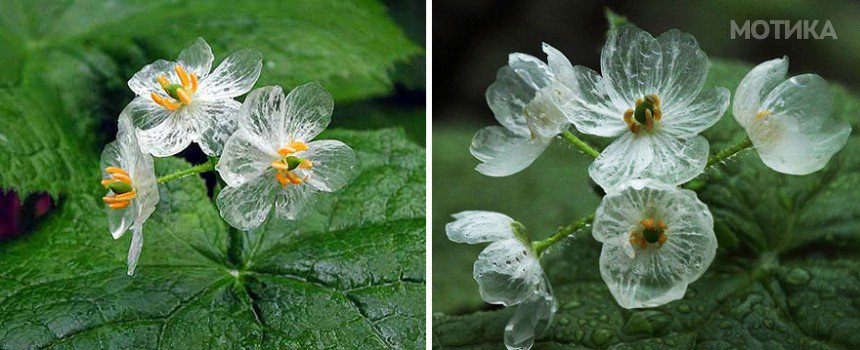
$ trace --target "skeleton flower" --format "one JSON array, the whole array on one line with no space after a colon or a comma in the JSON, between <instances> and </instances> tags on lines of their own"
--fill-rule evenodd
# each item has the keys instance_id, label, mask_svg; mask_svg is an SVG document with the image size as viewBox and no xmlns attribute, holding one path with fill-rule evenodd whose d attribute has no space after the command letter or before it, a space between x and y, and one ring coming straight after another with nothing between
<instances>
[{"instance_id":1,"label":"skeleton flower","mask_svg":"<svg viewBox=\"0 0 860 350\"><path fill-rule=\"evenodd\" d=\"M737 122L744 128L763 162L777 172L795 175L805 175L822 169L833 155L844 147L851 130L849 123L831 117L832 108L831 98L827 84L820 76L813 74L803 74L785 80L789 60L785 57L762 63L749 72L737 88L732 111Z\"/></svg>"},{"instance_id":2,"label":"skeleton flower","mask_svg":"<svg viewBox=\"0 0 860 350\"><path fill-rule=\"evenodd\" d=\"M545 43L542 50L548 54L548 65L533 56L517 53L509 55L509 64L498 71L496 80L488 89L486 93L487 101L497 120L503 126L490 126L479 131L474 137L470 150L472 154L482 162L475 168L478 172L490 176L507 176L518 172L529 166L543 151L549 144L553 138L567 128L568 124L553 102L551 94L568 94L570 90L553 83L555 73L573 68L564 55Z\"/></svg>"},{"instance_id":3,"label":"skeleton flower","mask_svg":"<svg viewBox=\"0 0 860 350\"><path fill-rule=\"evenodd\" d=\"M100 183L109 191L103 199L107 207L107 213L109 228L114 239L119 239L130 227L133 233L127 261L128 266L127 275L133 275L143 243L142 228L148 217L152 214L159 199L159 194L153 164L152 157L141 150L136 133L129 115L124 110L119 119L119 129L116 140L105 147L101 156L101 166L104 170L103 179Z\"/></svg>"},{"instance_id":4,"label":"skeleton flower","mask_svg":"<svg viewBox=\"0 0 860 350\"><path fill-rule=\"evenodd\" d=\"M333 192L343 187L351 177L356 160L352 149L340 141L330 140L310 141L329 125L333 104L332 96L317 84L308 84L297 87L285 97L281 87L266 87L255 90L247 96L240 111L241 121L238 131L228 139L222 156L216 168L227 185L219 194L217 200L221 215L228 223L237 228L247 230L257 227L265 220L273 207L278 216L292 220L297 218L318 192Z\"/></svg>"},{"instance_id":5,"label":"skeleton flower","mask_svg":"<svg viewBox=\"0 0 860 350\"><path fill-rule=\"evenodd\" d=\"M176 62L159 60L144 67L129 80L128 84L137 96L129 106L135 125L139 130L140 143L147 152L160 157L173 155L183 150L194 140L206 154L215 156L221 154L224 143L237 128L237 113L241 104L233 99L249 91L259 77L263 60L258 52L247 50L237 52L229 56L210 74L210 70L214 58L210 47L201 37L196 42L181 52Z\"/></svg>"},{"instance_id":6,"label":"skeleton flower","mask_svg":"<svg viewBox=\"0 0 860 350\"><path fill-rule=\"evenodd\" d=\"M574 66L576 79L561 79L562 83L578 87L578 94L562 94L555 98L561 109L580 132L600 136L618 138L589 166L589 173L593 180L607 191L629 179L652 178L670 184L678 184L688 181L702 172L706 164L709 146L707 140L697 135L717 122L729 105L729 92L722 87L701 93L708 72L708 59L692 36L673 29L656 38L634 26L628 25L612 30L601 54L602 76L587 67Z\"/></svg>"},{"instance_id":7,"label":"skeleton flower","mask_svg":"<svg viewBox=\"0 0 860 350\"><path fill-rule=\"evenodd\" d=\"M507 306L520 305L505 328L505 343L508 349L530 349L535 339L536 328L548 326L557 307L551 288L526 235L523 226L509 217L500 213L480 211L467 211L452 215L456 220L445 225L448 238L455 242L473 244L487 242L493 242L483 250L474 265L473 275L478 284L482 298L487 302Z\"/></svg>"},{"instance_id":8,"label":"skeleton flower","mask_svg":"<svg viewBox=\"0 0 860 350\"><path fill-rule=\"evenodd\" d=\"M688 285L699 278L706 270L714 258L717 244L713 229L713 219L707 207L698 199L693 191L681 189L652 180L633 180L622 185L618 191L606 194L597 210L592 233L596 240L603 243L599 264L602 277L617 302L624 308L654 307L682 298Z\"/></svg>"}]
</instances>

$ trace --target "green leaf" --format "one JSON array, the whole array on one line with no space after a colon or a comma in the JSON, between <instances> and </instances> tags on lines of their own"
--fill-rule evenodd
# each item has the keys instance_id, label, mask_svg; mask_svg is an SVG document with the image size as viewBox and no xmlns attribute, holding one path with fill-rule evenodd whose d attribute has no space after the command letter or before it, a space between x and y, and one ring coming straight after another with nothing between
<instances>
[{"instance_id":1,"label":"green leaf","mask_svg":"<svg viewBox=\"0 0 860 350\"><path fill-rule=\"evenodd\" d=\"M73 349L113 348L218 349L255 348L315 348L408 349L424 347L424 150L406 140L402 132L385 130L370 132L330 131L324 137L343 141L356 150L360 172L343 191L322 197L314 214L298 223L273 222L261 230L245 233L226 228L199 177L189 177L168 183L160 189L161 202L144 228L145 239L140 263L133 278L125 275L125 259L130 238L128 234L115 242L109 235L98 183L93 181L86 192L62 196L56 212L37 224L33 233L0 246L0 338L0 349L44 348ZM159 159L155 165L161 174L189 166L176 159Z\"/></svg>"},{"instance_id":2,"label":"green leaf","mask_svg":"<svg viewBox=\"0 0 860 350\"><path fill-rule=\"evenodd\" d=\"M708 182L698 193L713 214L720 248L706 275L691 285L683 299L658 308L626 310L617 305L600 276L598 261L601 248L586 229L562 247L554 247L542 261L560 306L551 328L537 340L536 348L612 348L629 349L672 348L730 349L735 348L798 348L851 349L860 347L860 255L860 207L853 204L860 202L860 140L856 116L860 110L860 98L841 87L832 86L837 117L853 121L854 131L847 144L822 171L806 176L781 175L764 166L753 150L748 150L703 175ZM480 306L472 305L470 309L456 309L457 314L437 314L434 320L435 347L501 348L504 325L513 313L511 309L480 311ZM598 195L581 190L576 195L539 198L521 210L505 212L527 222L565 224L589 213L573 209L562 222L552 213L537 213L531 208L544 209L570 205L571 198L591 201ZM719 85L733 90L753 65L713 60L706 89ZM743 138L743 131L734 120L730 110L706 135L714 152ZM513 176L507 191L541 190L533 181L554 181L550 189L583 185L565 176L533 180L528 176L541 176L520 174ZM469 209L493 209L501 196L453 200L433 210L438 213ZM466 266L450 267L433 266L449 272L445 279L467 280L472 271ZM444 240L443 225L448 219L435 217L434 243ZM585 174L589 159L571 152L578 166L571 174ZM446 251L434 250L434 262L447 263ZM443 283L435 283L434 295L450 294ZM478 295L475 282L469 282L468 294ZM494 179L471 184L477 188L490 185ZM451 153L452 157L469 157L464 154Z\"/></svg>"}]
</instances>

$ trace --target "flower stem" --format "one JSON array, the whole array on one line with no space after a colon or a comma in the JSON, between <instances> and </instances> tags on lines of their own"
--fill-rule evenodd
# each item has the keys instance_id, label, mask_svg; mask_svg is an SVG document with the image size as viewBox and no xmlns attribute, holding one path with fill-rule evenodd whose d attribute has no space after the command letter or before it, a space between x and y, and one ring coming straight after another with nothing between
<instances>
[{"instance_id":1,"label":"flower stem","mask_svg":"<svg viewBox=\"0 0 860 350\"><path fill-rule=\"evenodd\" d=\"M572 145L593 158L597 158L599 154L595 149L568 130L566 130L561 134L563 138L567 141Z\"/></svg>"},{"instance_id":2,"label":"flower stem","mask_svg":"<svg viewBox=\"0 0 860 350\"><path fill-rule=\"evenodd\" d=\"M752 147L752 143L748 136L744 138L744 139L733 145L727 148L720 151L714 155L709 157L707 162L706 169L711 167L716 164L731 157L744 150Z\"/></svg>"},{"instance_id":3,"label":"flower stem","mask_svg":"<svg viewBox=\"0 0 860 350\"><path fill-rule=\"evenodd\" d=\"M219 157L209 157L208 161L205 163L190 167L190 168L162 176L157 178L157 182L161 184L184 177L188 175L213 171L219 160Z\"/></svg>"},{"instance_id":4,"label":"flower stem","mask_svg":"<svg viewBox=\"0 0 860 350\"><path fill-rule=\"evenodd\" d=\"M545 249L567 237L575 233L579 230L583 228L594 220L595 214L593 213L588 216L584 217L569 225L560 229L557 233L543 240L533 242L532 246L536 254L540 256Z\"/></svg>"}]
</instances>

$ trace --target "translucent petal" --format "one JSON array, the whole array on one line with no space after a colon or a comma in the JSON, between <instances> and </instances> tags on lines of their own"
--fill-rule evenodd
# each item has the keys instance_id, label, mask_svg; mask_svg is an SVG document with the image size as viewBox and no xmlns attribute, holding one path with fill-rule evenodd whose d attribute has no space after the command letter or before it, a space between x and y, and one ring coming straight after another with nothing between
<instances>
[{"instance_id":1,"label":"translucent petal","mask_svg":"<svg viewBox=\"0 0 860 350\"><path fill-rule=\"evenodd\" d=\"M229 138L224 147L224 151L216 167L216 169L223 180L230 186L238 186L261 175L264 171L271 168L271 162L278 159L279 155L269 149L263 150L256 140L254 136L248 134L247 129L241 129Z\"/></svg>"},{"instance_id":2,"label":"translucent petal","mask_svg":"<svg viewBox=\"0 0 860 350\"><path fill-rule=\"evenodd\" d=\"M248 230L256 228L264 222L272 208L275 191L281 188L276 180L273 171L269 171L238 186L228 186L221 190L216 201L222 218L233 227L242 230Z\"/></svg>"},{"instance_id":3,"label":"translucent petal","mask_svg":"<svg viewBox=\"0 0 860 350\"><path fill-rule=\"evenodd\" d=\"M525 115L525 108L534 98L538 90L550 85L550 74L545 64L537 58L522 54L510 54L509 59L509 65L501 68L497 73L496 80L486 91L486 99L498 122L515 133L522 135L527 135L531 133L528 127Z\"/></svg>"},{"instance_id":4,"label":"translucent petal","mask_svg":"<svg viewBox=\"0 0 860 350\"><path fill-rule=\"evenodd\" d=\"M148 97L151 92L162 92L162 88L156 79L160 76L166 77L169 81L178 82L179 79L174 70L176 63L164 60L159 60L145 66L141 70L134 74L128 82L128 86L137 96Z\"/></svg>"},{"instance_id":5,"label":"translucent petal","mask_svg":"<svg viewBox=\"0 0 860 350\"><path fill-rule=\"evenodd\" d=\"M143 153L139 150L141 152L133 171L129 171L133 181L135 190L137 193L135 198L132 202L136 204L135 211L136 218L135 223L142 226L144 223L155 210L160 198L152 156Z\"/></svg>"},{"instance_id":6,"label":"translucent petal","mask_svg":"<svg viewBox=\"0 0 860 350\"><path fill-rule=\"evenodd\" d=\"M493 242L482 251L474 265L473 276L478 283L482 299L488 303L501 304L506 306L515 305L532 298L540 292L543 273L540 265L533 252L520 241L514 238Z\"/></svg>"},{"instance_id":7,"label":"translucent petal","mask_svg":"<svg viewBox=\"0 0 860 350\"><path fill-rule=\"evenodd\" d=\"M478 243L495 241L514 238L514 231L512 225L514 220L506 215L500 213L484 211L463 211L453 215L454 221L445 225L446 233L449 239L453 242L474 244Z\"/></svg>"},{"instance_id":8,"label":"translucent petal","mask_svg":"<svg viewBox=\"0 0 860 350\"><path fill-rule=\"evenodd\" d=\"M309 149L300 156L309 159L313 164L312 173L306 181L307 184L320 191L327 192L332 192L338 190L347 184L354 174L356 161L355 153L351 148L342 142L334 140L321 140L308 143Z\"/></svg>"},{"instance_id":9,"label":"translucent petal","mask_svg":"<svg viewBox=\"0 0 860 350\"><path fill-rule=\"evenodd\" d=\"M750 71L740 83L735 91L735 95L733 103L733 114L736 121L744 128L748 128L750 123L761 110L762 103L769 93L785 78L788 68L788 60L787 56L780 59L775 59L761 63Z\"/></svg>"},{"instance_id":10,"label":"translucent petal","mask_svg":"<svg viewBox=\"0 0 860 350\"><path fill-rule=\"evenodd\" d=\"M280 86L267 86L255 90L246 96L239 113L240 119L240 128L245 129L251 138L246 139L262 150L276 154L277 150L284 146L279 138L282 130L286 127L285 117L286 105L286 98Z\"/></svg>"},{"instance_id":11,"label":"translucent petal","mask_svg":"<svg viewBox=\"0 0 860 350\"><path fill-rule=\"evenodd\" d=\"M555 299L550 294L545 294L523 303L518 306L512 318L507 324L505 328L504 339L505 345L508 350L527 350L532 348L535 339L538 334L549 326L557 306Z\"/></svg>"},{"instance_id":12,"label":"translucent petal","mask_svg":"<svg viewBox=\"0 0 860 350\"><path fill-rule=\"evenodd\" d=\"M628 125L623 121L624 112L634 105L618 107L614 104L609 94L610 87L607 86L605 79L591 69L581 66L575 66L573 70L576 83L560 80L564 84L578 88L578 93L567 96L571 98L555 99L561 111L580 132L597 136L614 137L620 135L628 130Z\"/></svg>"},{"instance_id":13,"label":"translucent petal","mask_svg":"<svg viewBox=\"0 0 860 350\"><path fill-rule=\"evenodd\" d=\"M159 124L149 129L138 131L138 135L141 146L141 148L157 157L164 157L173 155L187 148L196 137L195 131L191 127L188 122L191 118L188 114L187 108L180 108Z\"/></svg>"},{"instance_id":14,"label":"translucent petal","mask_svg":"<svg viewBox=\"0 0 860 350\"><path fill-rule=\"evenodd\" d=\"M676 137L684 138L696 135L707 129L717 123L724 114L728 107L730 98L728 90L724 88L717 88L700 94L691 103L680 109L675 107L663 109L663 115L661 120L658 125L660 131Z\"/></svg>"},{"instance_id":15,"label":"translucent petal","mask_svg":"<svg viewBox=\"0 0 860 350\"><path fill-rule=\"evenodd\" d=\"M700 48L695 38L691 35L680 31L674 28L660 35L657 39L662 51L662 71L663 77L657 92L662 101L662 106L666 109L674 107L680 109L691 104L703 87L708 71L708 57Z\"/></svg>"},{"instance_id":16,"label":"translucent petal","mask_svg":"<svg viewBox=\"0 0 860 350\"><path fill-rule=\"evenodd\" d=\"M180 65L189 73L193 73L200 79L208 75L211 69L214 58L211 48L203 38L197 38L195 42L180 53L177 60Z\"/></svg>"},{"instance_id":17,"label":"translucent petal","mask_svg":"<svg viewBox=\"0 0 860 350\"><path fill-rule=\"evenodd\" d=\"M121 238L135 222L138 211L138 201L133 200L128 207L121 209L112 209L106 206L105 205L105 210L108 221L108 227L112 237L115 239ZM105 195L112 195L112 191L108 191Z\"/></svg>"},{"instance_id":18,"label":"translucent petal","mask_svg":"<svg viewBox=\"0 0 860 350\"><path fill-rule=\"evenodd\" d=\"M530 134L540 138L551 138L561 133L568 125L567 119L556 106L553 98L553 94L559 94L568 93L551 86L549 86L536 92L534 99L525 106L524 112Z\"/></svg>"},{"instance_id":19,"label":"translucent petal","mask_svg":"<svg viewBox=\"0 0 860 350\"><path fill-rule=\"evenodd\" d=\"M227 57L211 74L200 80L199 85L199 89L194 97L206 100L215 100L225 98L230 98L242 95L250 91L259 77L262 66L262 57L259 52L251 50L243 50L234 53Z\"/></svg>"},{"instance_id":20,"label":"translucent petal","mask_svg":"<svg viewBox=\"0 0 860 350\"><path fill-rule=\"evenodd\" d=\"M312 187L302 184L295 186L289 186L284 190L278 191L275 203L276 214L280 217L289 220L296 220L307 214L314 206L317 194Z\"/></svg>"},{"instance_id":21,"label":"translucent petal","mask_svg":"<svg viewBox=\"0 0 860 350\"><path fill-rule=\"evenodd\" d=\"M673 185L678 185L692 179L702 173L707 162L709 146L707 140L700 136L689 138L675 138L664 133L655 132L648 134L638 134L629 133L622 136L605 149L589 167L589 173L592 179L607 191L611 191L620 184L626 181L636 179L652 178Z\"/></svg>"},{"instance_id":22,"label":"translucent petal","mask_svg":"<svg viewBox=\"0 0 860 350\"><path fill-rule=\"evenodd\" d=\"M527 167L542 153L552 140L552 138L533 138L513 133L508 129L498 126L490 126L482 129L474 136L470 149L471 154L483 163L476 166L476 171L488 176L507 176L519 172Z\"/></svg>"},{"instance_id":23,"label":"translucent petal","mask_svg":"<svg viewBox=\"0 0 860 350\"><path fill-rule=\"evenodd\" d=\"M239 111L241 104L233 99L221 99L213 101L195 101L189 108L189 114L200 131L196 141L207 155L212 156L217 156L221 154L228 138L238 129Z\"/></svg>"},{"instance_id":24,"label":"translucent petal","mask_svg":"<svg viewBox=\"0 0 860 350\"><path fill-rule=\"evenodd\" d=\"M133 227L132 231L133 233L128 255L127 260L127 275L132 276L136 268L139 258L143 243L142 224L138 224Z\"/></svg>"},{"instance_id":25,"label":"translucent petal","mask_svg":"<svg viewBox=\"0 0 860 350\"><path fill-rule=\"evenodd\" d=\"M122 113L130 115L135 126L140 129L145 130L150 129L160 124L177 112L171 111L157 104L148 95L137 97L125 107Z\"/></svg>"},{"instance_id":26,"label":"translucent petal","mask_svg":"<svg viewBox=\"0 0 860 350\"><path fill-rule=\"evenodd\" d=\"M772 113L761 118L755 118L747 124L749 135L761 158L767 166L779 172L794 175L805 175L822 169L833 155L843 148L851 131L851 126L847 122L833 118L830 92L826 82L819 76L812 74L805 74L793 77L780 84L769 93L760 109Z\"/></svg>"},{"instance_id":27,"label":"translucent petal","mask_svg":"<svg viewBox=\"0 0 860 350\"><path fill-rule=\"evenodd\" d=\"M286 96L284 125L276 126L275 130L281 131L279 142L286 144L293 140L297 140L306 142L311 140L326 128L330 122L334 104L332 97L322 86L316 83L309 83L295 88Z\"/></svg>"},{"instance_id":28,"label":"translucent petal","mask_svg":"<svg viewBox=\"0 0 860 350\"><path fill-rule=\"evenodd\" d=\"M553 80L574 83L569 87L573 93L579 89L575 86L576 81L576 77L573 66L563 53L546 43L542 43L542 50L547 56L547 68L553 76Z\"/></svg>"},{"instance_id":29,"label":"translucent petal","mask_svg":"<svg viewBox=\"0 0 860 350\"><path fill-rule=\"evenodd\" d=\"M628 25L612 30L601 54L601 70L607 86L607 92L616 106L626 106L633 107L637 99L649 94L658 93L663 77L663 68L661 47L657 40L648 33L632 25Z\"/></svg>"}]
</instances>

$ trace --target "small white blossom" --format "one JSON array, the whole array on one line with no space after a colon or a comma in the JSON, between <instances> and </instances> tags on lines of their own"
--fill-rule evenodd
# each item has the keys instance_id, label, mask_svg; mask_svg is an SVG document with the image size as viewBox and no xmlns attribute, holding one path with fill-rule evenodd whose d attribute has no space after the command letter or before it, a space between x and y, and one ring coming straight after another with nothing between
<instances>
[{"instance_id":1,"label":"small white blossom","mask_svg":"<svg viewBox=\"0 0 860 350\"><path fill-rule=\"evenodd\" d=\"M258 79L262 66L262 58L258 52L249 50L238 51L229 56L210 74L214 57L210 47L201 37L196 42L181 52L176 62L159 60L144 67L129 80L128 85L137 96L130 105L130 111L135 125L139 130L140 141L145 151L159 157L169 156L184 150L192 141L197 143L206 154L213 156L221 154L224 143L237 128L237 113L241 104L233 98L248 92Z\"/></svg>"},{"instance_id":2,"label":"small white blossom","mask_svg":"<svg viewBox=\"0 0 860 350\"><path fill-rule=\"evenodd\" d=\"M525 169L539 156L550 143L554 137L566 129L569 125L554 104L551 94L568 94L569 90L554 83L554 75L560 71L573 69L570 63L559 51L544 43L543 50L548 56L548 64L532 56L518 53L509 55L509 64L498 71L496 80L488 89L486 93L487 101L497 120L503 126L490 126L479 131L474 137L470 150L472 154L482 162L475 168L478 172L490 176L508 176Z\"/></svg>"},{"instance_id":3,"label":"small white blossom","mask_svg":"<svg viewBox=\"0 0 860 350\"><path fill-rule=\"evenodd\" d=\"M333 140L310 141L326 128L330 122L333 105L332 96L319 84L307 84L295 88L286 97L280 87L266 87L255 90L247 96L241 108L239 129L228 140L216 169L227 185L218 195L217 200L221 215L230 225L243 230L253 229L263 223L273 207L277 216L291 220L298 218L304 208L311 205L314 196L321 192L331 192L339 190L350 180L356 160L353 150L342 142Z\"/></svg>"},{"instance_id":4,"label":"small white blossom","mask_svg":"<svg viewBox=\"0 0 860 350\"><path fill-rule=\"evenodd\" d=\"M696 280L705 272L715 256L717 242L713 229L713 218L706 205L699 201L694 192L651 180L634 180L622 185L618 191L606 194L597 210L592 232L595 239L603 244L599 263L602 277L617 302L625 308L655 307L682 298L689 284Z\"/></svg>"},{"instance_id":5,"label":"small white blossom","mask_svg":"<svg viewBox=\"0 0 860 350\"><path fill-rule=\"evenodd\" d=\"M652 178L671 184L680 184L694 178L703 171L707 161L709 146L707 140L698 134L716 123L728 107L730 94L724 87L702 92L708 70L708 58L691 35L673 29L656 38L634 26L628 25L612 30L601 54L601 66L602 76L587 67L577 66L573 68L575 78L558 80L564 84L574 86L579 93L558 95L556 99L560 109L580 132L605 137L618 137L589 167L589 173L593 180L607 191L629 179Z\"/></svg>"},{"instance_id":6,"label":"small white blossom","mask_svg":"<svg viewBox=\"0 0 860 350\"><path fill-rule=\"evenodd\" d=\"M843 148L851 131L851 126L847 122L831 117L832 103L829 89L824 79L814 74L804 74L785 79L788 69L788 57L764 62L749 72L741 82L736 91L733 108L734 119L744 128L763 162L777 172L795 175L805 175L822 169L833 155Z\"/></svg>"},{"instance_id":7,"label":"small white blossom","mask_svg":"<svg viewBox=\"0 0 860 350\"><path fill-rule=\"evenodd\" d=\"M129 115L124 110L119 119L119 128L116 140L105 147L101 156L101 166L104 170L102 184L108 191L103 200L107 207L107 213L109 228L114 239L120 238L127 230L131 229L133 234L128 256L128 276L133 274L139 257L143 242L143 235L142 230L144 223L153 212L159 200L159 196L152 157L141 150L136 133Z\"/></svg>"},{"instance_id":8,"label":"small white blossom","mask_svg":"<svg viewBox=\"0 0 860 350\"><path fill-rule=\"evenodd\" d=\"M488 242L493 242L482 251L474 265L473 275L478 284L482 298L485 302L507 306L519 305L514 315L505 328L505 344L508 349L530 349L534 342L537 329L548 326L557 307L550 285L539 263L538 258L524 234L522 225L505 215L493 212L477 211L467 211L452 215L456 220L446 225L446 231L449 239L455 242L474 244Z\"/></svg>"}]
</instances>

